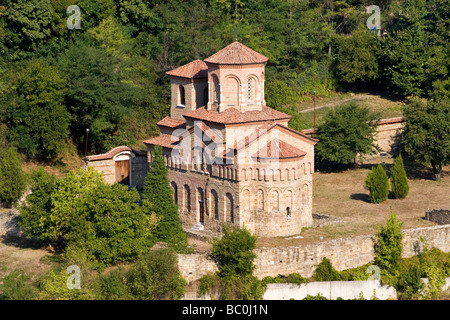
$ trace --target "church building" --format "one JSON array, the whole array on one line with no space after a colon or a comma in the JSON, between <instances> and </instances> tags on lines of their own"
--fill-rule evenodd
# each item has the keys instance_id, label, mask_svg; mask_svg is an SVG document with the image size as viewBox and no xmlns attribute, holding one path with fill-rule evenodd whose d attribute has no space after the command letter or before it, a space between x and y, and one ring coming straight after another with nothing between
<instances>
[{"instance_id":1,"label":"church building","mask_svg":"<svg viewBox=\"0 0 450 320\"><path fill-rule=\"evenodd\" d=\"M147 161L152 163L152 151L157 144L162 147L175 200L179 208L180 218L185 227L195 230L206 230L217 234L224 223L234 226L244 226L255 235L267 237L295 235L301 232L302 227L312 226L312 175L314 171L314 148L317 140L288 127L291 116L266 106L265 95L265 65L269 58L238 42L234 42L206 59L196 60L167 72L171 85L171 104L170 115L158 122L161 135L144 141L147 148Z\"/></svg>"}]
</instances>

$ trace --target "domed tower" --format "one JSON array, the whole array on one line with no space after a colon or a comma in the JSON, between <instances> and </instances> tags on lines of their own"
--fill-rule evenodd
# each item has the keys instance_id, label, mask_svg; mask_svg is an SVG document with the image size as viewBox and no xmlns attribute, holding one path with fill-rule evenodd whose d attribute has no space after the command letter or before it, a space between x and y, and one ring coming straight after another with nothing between
<instances>
[{"instance_id":1,"label":"domed tower","mask_svg":"<svg viewBox=\"0 0 450 320\"><path fill-rule=\"evenodd\" d=\"M257 52L238 42L234 42L211 56L204 60L208 68L208 100L207 109L212 110L223 111L229 108L235 108L241 112L252 111L261 111L265 103L264 95L265 65L269 58Z\"/></svg>"}]
</instances>

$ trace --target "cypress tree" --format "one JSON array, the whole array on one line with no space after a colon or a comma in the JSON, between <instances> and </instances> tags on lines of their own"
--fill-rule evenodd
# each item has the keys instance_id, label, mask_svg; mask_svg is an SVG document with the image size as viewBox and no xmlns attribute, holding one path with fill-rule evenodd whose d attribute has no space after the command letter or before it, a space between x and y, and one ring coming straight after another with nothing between
<instances>
[{"instance_id":1,"label":"cypress tree","mask_svg":"<svg viewBox=\"0 0 450 320\"><path fill-rule=\"evenodd\" d=\"M368 174L365 181L365 185L369 190L369 198L372 203L380 203L387 199L389 192L389 180L383 167L379 164L378 166L372 168Z\"/></svg>"},{"instance_id":2,"label":"cypress tree","mask_svg":"<svg viewBox=\"0 0 450 320\"><path fill-rule=\"evenodd\" d=\"M4 156L0 164L0 198L4 200L8 205L16 204L18 199L22 196L27 186L27 177L25 172L23 171L21 161L15 147L10 147Z\"/></svg>"},{"instance_id":3,"label":"cypress tree","mask_svg":"<svg viewBox=\"0 0 450 320\"><path fill-rule=\"evenodd\" d=\"M395 160L391 178L390 177L391 183L392 191L396 199L404 199L408 195L409 191L409 187L406 172L404 168L403 162L401 153Z\"/></svg>"},{"instance_id":4,"label":"cypress tree","mask_svg":"<svg viewBox=\"0 0 450 320\"><path fill-rule=\"evenodd\" d=\"M144 200L148 200L149 206L149 210L155 214L158 220L156 230L156 236L159 241L164 241L178 252L185 251L187 247L187 238L182 227L178 212L178 207L175 203L173 197L173 193L168 176L168 171L162 153L162 147L157 145L153 151L153 160L144 182L142 197Z\"/></svg>"}]
</instances>

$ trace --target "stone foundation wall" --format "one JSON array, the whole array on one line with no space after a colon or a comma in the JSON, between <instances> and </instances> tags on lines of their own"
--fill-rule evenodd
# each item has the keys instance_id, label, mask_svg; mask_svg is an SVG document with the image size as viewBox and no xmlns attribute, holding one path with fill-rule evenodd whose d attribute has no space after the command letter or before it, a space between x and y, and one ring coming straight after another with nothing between
<instances>
[{"instance_id":1,"label":"stone foundation wall","mask_svg":"<svg viewBox=\"0 0 450 320\"><path fill-rule=\"evenodd\" d=\"M376 240L373 235L363 235L355 237L338 239L296 246L272 248L259 248L254 250L256 254L254 275L260 279L267 276L288 275L295 272L300 274L304 277L311 277L316 267L323 257L327 257L338 271L359 266L372 262L375 256L374 245ZM443 225L423 228L409 229L404 230L404 244L403 257L410 257L418 253L422 248L421 237L425 238L428 248L435 247L445 252L450 252L450 225ZM196 280L208 272L214 272L217 268L210 256L197 254L198 255L179 255L179 268L182 275L188 282Z\"/></svg>"},{"instance_id":2,"label":"stone foundation wall","mask_svg":"<svg viewBox=\"0 0 450 320\"><path fill-rule=\"evenodd\" d=\"M17 220L19 216L19 212L18 212L14 210L9 210L11 211L0 212L0 236L4 235L9 236L18 237L22 236L22 232L17 225Z\"/></svg>"}]
</instances>

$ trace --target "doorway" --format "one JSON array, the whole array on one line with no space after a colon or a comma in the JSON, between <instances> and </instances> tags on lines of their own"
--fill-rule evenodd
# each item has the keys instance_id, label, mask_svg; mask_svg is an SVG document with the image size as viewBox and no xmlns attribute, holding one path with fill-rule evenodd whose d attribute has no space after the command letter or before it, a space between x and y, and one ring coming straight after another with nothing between
<instances>
[{"instance_id":1,"label":"doorway","mask_svg":"<svg viewBox=\"0 0 450 320\"><path fill-rule=\"evenodd\" d=\"M116 182L129 186L130 184L130 160L122 160L120 161L115 161L115 172Z\"/></svg>"}]
</instances>

